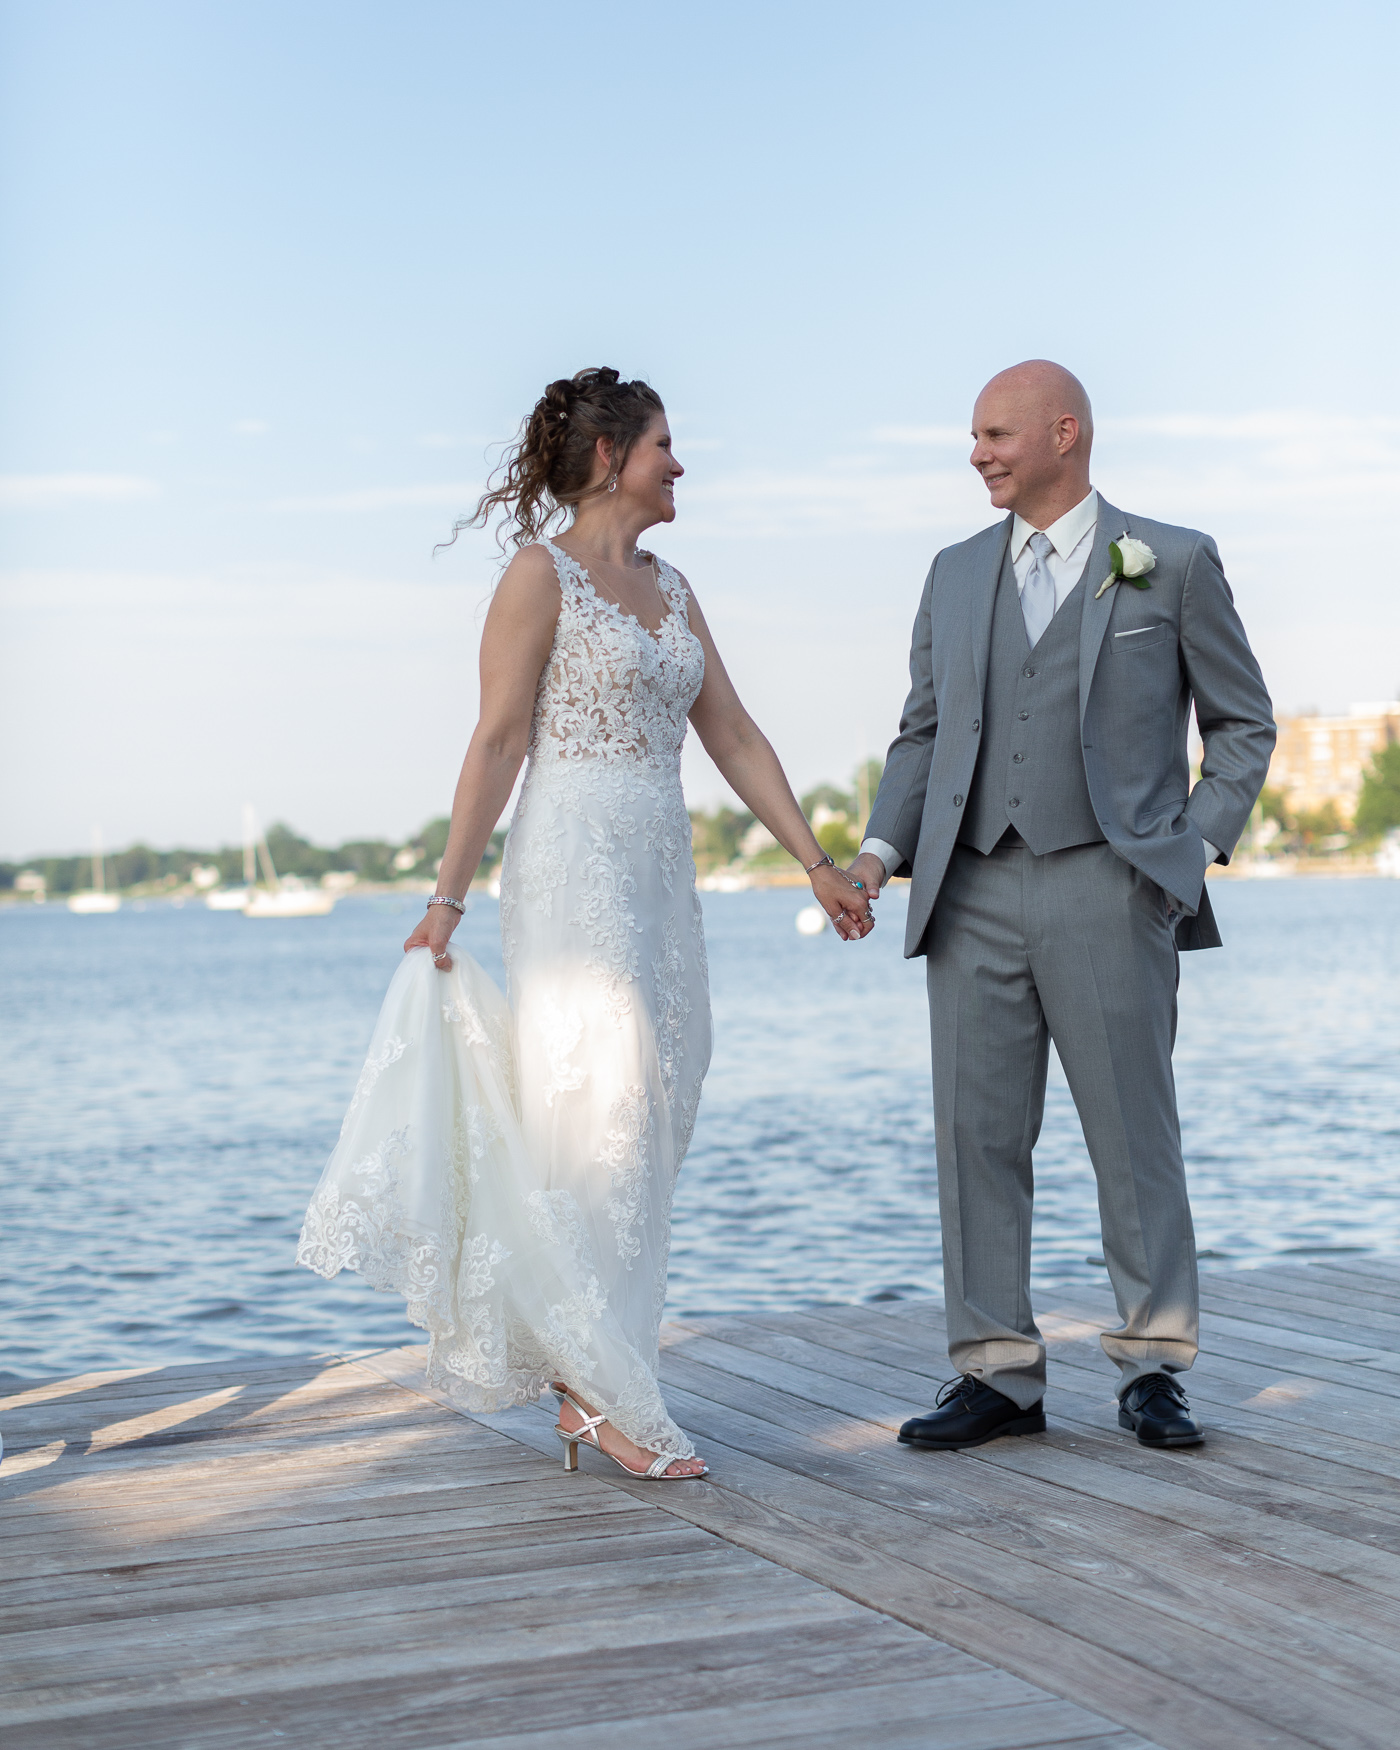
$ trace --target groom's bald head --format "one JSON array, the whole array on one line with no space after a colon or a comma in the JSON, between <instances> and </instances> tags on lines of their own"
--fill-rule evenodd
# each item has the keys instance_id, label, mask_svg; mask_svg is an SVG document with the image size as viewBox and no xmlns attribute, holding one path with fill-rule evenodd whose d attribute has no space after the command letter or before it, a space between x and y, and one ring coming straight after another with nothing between
<instances>
[{"instance_id":1,"label":"groom's bald head","mask_svg":"<svg viewBox=\"0 0 1400 1750\"><path fill-rule=\"evenodd\" d=\"M973 414L974 450L970 461L986 481L994 507L1014 510L1041 529L1087 496L1093 429L1091 404L1082 384L1066 368L1047 360L1029 360L997 373L978 395Z\"/></svg>"},{"instance_id":2,"label":"groom's bald head","mask_svg":"<svg viewBox=\"0 0 1400 1750\"><path fill-rule=\"evenodd\" d=\"M1079 439L1087 453L1092 444L1092 410L1088 395L1081 382L1066 368L1049 360L1033 359L1010 367L996 374L985 387L978 401L991 394L1012 400L1051 423L1063 415L1073 416L1079 427Z\"/></svg>"}]
</instances>

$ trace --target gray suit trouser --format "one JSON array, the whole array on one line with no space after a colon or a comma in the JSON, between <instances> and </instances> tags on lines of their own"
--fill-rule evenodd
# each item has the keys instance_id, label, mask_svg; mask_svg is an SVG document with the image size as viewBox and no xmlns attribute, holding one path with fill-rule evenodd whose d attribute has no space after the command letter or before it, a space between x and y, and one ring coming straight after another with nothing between
<instances>
[{"instance_id":1,"label":"gray suit trouser","mask_svg":"<svg viewBox=\"0 0 1400 1750\"><path fill-rule=\"evenodd\" d=\"M937 1160L950 1357L956 1369L982 1379L1026 1409L1040 1400L1045 1386L1045 1344L1033 1317L1029 1288L1034 1148L1043 1116L1049 1041L1053 1039L1077 1108L1096 1176L1105 1260L1123 1325L1101 1336L1102 1347L1120 1368L1119 1395L1145 1373L1187 1370L1197 1354L1198 1296L1194 1235L1185 1182L1171 1058L1176 1026L1177 956L1163 890L1100 842L1035 857L1022 843L1005 841L988 856L958 844L939 891L927 942Z\"/></svg>"}]
</instances>

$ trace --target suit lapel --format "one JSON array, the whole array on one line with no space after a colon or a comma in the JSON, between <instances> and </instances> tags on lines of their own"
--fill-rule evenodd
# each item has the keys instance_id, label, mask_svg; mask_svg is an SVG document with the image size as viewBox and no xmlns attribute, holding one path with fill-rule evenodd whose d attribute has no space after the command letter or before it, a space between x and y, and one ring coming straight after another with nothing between
<instances>
[{"instance_id":1,"label":"suit lapel","mask_svg":"<svg viewBox=\"0 0 1400 1750\"><path fill-rule=\"evenodd\" d=\"M971 582L970 607L971 642L975 681L975 696L980 705L985 697L985 679L989 656L994 606L1001 572L1009 544L1014 517L1008 515L1001 530L1000 538L987 544L986 555L976 566Z\"/></svg>"},{"instance_id":2,"label":"suit lapel","mask_svg":"<svg viewBox=\"0 0 1400 1750\"><path fill-rule=\"evenodd\" d=\"M1111 569L1109 546L1126 529L1124 515L1100 495L1095 533L1089 558L1083 574L1083 582L1086 593L1082 609L1079 674L1080 718L1082 724L1096 666L1115 599L1117 585L1098 596L1097 592Z\"/></svg>"}]
</instances>

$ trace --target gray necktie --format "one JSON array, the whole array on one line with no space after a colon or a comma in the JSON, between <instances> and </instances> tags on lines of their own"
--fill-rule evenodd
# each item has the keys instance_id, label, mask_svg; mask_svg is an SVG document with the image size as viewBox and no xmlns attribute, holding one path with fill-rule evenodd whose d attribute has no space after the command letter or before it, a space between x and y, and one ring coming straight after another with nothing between
<instances>
[{"instance_id":1,"label":"gray necktie","mask_svg":"<svg viewBox=\"0 0 1400 1750\"><path fill-rule=\"evenodd\" d=\"M1024 622L1031 647L1036 645L1053 618L1056 606L1055 587L1048 568L1048 558L1053 545L1044 533L1036 532L1031 535L1028 543L1034 556L1033 563L1021 591L1021 604Z\"/></svg>"}]
</instances>

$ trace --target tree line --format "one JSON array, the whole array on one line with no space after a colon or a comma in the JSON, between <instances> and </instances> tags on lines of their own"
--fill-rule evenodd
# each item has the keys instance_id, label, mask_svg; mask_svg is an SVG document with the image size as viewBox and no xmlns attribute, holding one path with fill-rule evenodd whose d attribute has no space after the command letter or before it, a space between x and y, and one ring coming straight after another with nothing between
<instances>
[{"instance_id":1,"label":"tree line","mask_svg":"<svg viewBox=\"0 0 1400 1750\"><path fill-rule=\"evenodd\" d=\"M379 839L354 839L333 847L319 847L282 822L271 826L264 837L277 873L314 881L331 872L353 873L360 881L379 883L432 876L445 848L449 821L444 816L429 822L405 844ZM244 854L242 845L224 845L214 849L179 848L162 851L140 843L105 856L106 884L112 888L178 889L189 885L196 869L217 869L221 885L236 886L243 882ZM13 889L17 878L26 872L42 876L48 894L63 895L91 887L92 856L39 856L20 863L0 863L0 891ZM487 872L499 862L505 833L495 833L482 864Z\"/></svg>"},{"instance_id":2,"label":"tree line","mask_svg":"<svg viewBox=\"0 0 1400 1750\"><path fill-rule=\"evenodd\" d=\"M277 873L316 882L329 873L345 872L370 885L433 877L446 846L450 819L440 815L403 843L379 839L352 839L333 847L318 846L283 822L272 825L264 836ZM220 885L237 886L243 882L244 856L242 845L162 850L140 843L105 855L106 884L112 889L178 890L189 886L196 870L217 870ZM824 849L839 862L849 862L858 850L858 833L879 780L882 764L871 760L855 770L849 789L823 783L799 799ZM690 813L695 856L701 874L740 859L759 867L791 861L771 840L746 857L741 848L756 823L748 811L724 808ZM49 895L62 896L89 888L93 881L90 855L36 856L21 862L0 862L0 891L12 891L20 875L40 876ZM499 829L492 835L481 870L489 876L500 864L505 834Z\"/></svg>"},{"instance_id":3,"label":"tree line","mask_svg":"<svg viewBox=\"0 0 1400 1750\"><path fill-rule=\"evenodd\" d=\"M430 820L404 844L380 839L353 839L334 847L319 847L282 822L269 827L265 840L278 873L315 881L331 872L351 872L361 881L375 884L432 877L445 848L450 820L444 816ZM1277 821L1287 848L1303 851L1335 847L1338 837L1361 847L1400 827L1400 742L1378 751L1367 770L1352 826L1348 832L1333 803L1313 811L1292 810L1280 792L1265 790L1260 802L1264 817ZM189 884L195 869L217 869L222 885L240 885L244 876L242 845L225 845L215 849L180 848L162 851L140 843L106 855L106 880L111 888L179 889ZM844 865L856 856L865 817L884 768L873 759L857 768L847 788L825 783L801 795L800 802L824 850ZM791 859L771 841L745 851L757 822L749 811L724 807L690 814L696 866L702 874L740 860L750 867L783 866ZM0 862L0 891L9 891L23 872L42 876L48 894L65 895L91 886L91 856L40 856L21 862ZM505 834L499 829L492 837L481 870L488 875L499 865Z\"/></svg>"}]
</instances>

